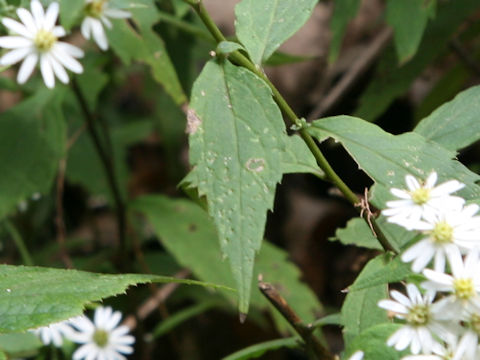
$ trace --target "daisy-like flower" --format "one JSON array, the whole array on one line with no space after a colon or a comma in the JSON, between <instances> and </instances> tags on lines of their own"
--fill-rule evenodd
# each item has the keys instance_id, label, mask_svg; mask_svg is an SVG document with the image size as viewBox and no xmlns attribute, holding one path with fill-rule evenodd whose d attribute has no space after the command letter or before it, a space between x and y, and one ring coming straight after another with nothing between
<instances>
[{"instance_id":1,"label":"daisy-like flower","mask_svg":"<svg viewBox=\"0 0 480 360\"><path fill-rule=\"evenodd\" d=\"M470 251L463 261L459 249L452 248L447 254L447 258L453 275L442 272L426 269L422 272L428 280L422 283L422 287L429 291L440 292L447 292L451 294L435 303L438 308L438 316L448 320L457 320L463 317L466 313L480 309L480 267L479 254L476 248Z\"/></svg>"},{"instance_id":2,"label":"daisy-like flower","mask_svg":"<svg viewBox=\"0 0 480 360\"><path fill-rule=\"evenodd\" d=\"M475 360L474 358L470 357L470 353L465 352L463 348L465 346L458 341L458 337L452 335L446 340L445 344L441 345L437 343L433 346L432 350L432 354L424 355L411 355L403 357L401 360Z\"/></svg>"},{"instance_id":3,"label":"daisy-like flower","mask_svg":"<svg viewBox=\"0 0 480 360\"><path fill-rule=\"evenodd\" d=\"M462 252L465 252L480 245L480 216L473 216L479 211L479 206L471 204L461 209L448 210L443 212L426 212L423 216L425 220L418 221L413 225L416 230L422 230L426 236L408 249L402 254L401 259L405 262L413 261L412 268L413 272L421 272L434 257L434 269L439 272L445 271L446 254L452 251L451 247L459 247Z\"/></svg>"},{"instance_id":4,"label":"daisy-like flower","mask_svg":"<svg viewBox=\"0 0 480 360\"><path fill-rule=\"evenodd\" d=\"M110 8L107 0L86 0L85 11L86 15L81 25L81 33L86 39L90 39L93 35L93 39L102 50L108 50L108 42L103 25L108 28L112 28L112 24L108 18L128 18L132 15L128 12L123 10Z\"/></svg>"},{"instance_id":5,"label":"daisy-like flower","mask_svg":"<svg viewBox=\"0 0 480 360\"><path fill-rule=\"evenodd\" d=\"M61 347L63 343L63 338L66 337L68 338L72 331L72 329L69 325L68 319L67 321L64 321L52 324L36 329L30 330L38 336L44 345L48 345L52 343L57 347Z\"/></svg>"},{"instance_id":6,"label":"daisy-like flower","mask_svg":"<svg viewBox=\"0 0 480 360\"><path fill-rule=\"evenodd\" d=\"M37 63L39 63L42 76L47 87L53 88L55 84L55 75L62 83L68 83L69 79L65 67L75 73L82 73L83 67L75 58L83 57L83 50L67 43L58 41L58 38L67 34L62 26L55 26L59 12L59 6L58 2L52 2L45 13L39 0L31 0L31 12L23 8L17 8L17 14L21 22L8 18L2 18L2 24L16 35L0 37L0 47L13 49L0 58L0 65L5 66L12 65L23 60L17 76L17 82L21 84L25 83L32 73Z\"/></svg>"},{"instance_id":7,"label":"daisy-like flower","mask_svg":"<svg viewBox=\"0 0 480 360\"><path fill-rule=\"evenodd\" d=\"M68 337L73 341L84 345L77 349L73 355L73 360L87 359L88 360L123 360L127 358L121 354L129 354L133 353L133 345L135 341L134 337L128 334L130 330L127 326L118 326L122 316L119 311L113 311L111 307L98 307L95 312L93 322L85 316L80 317L73 320L72 324L78 331L73 333Z\"/></svg>"},{"instance_id":8,"label":"daisy-like flower","mask_svg":"<svg viewBox=\"0 0 480 360\"><path fill-rule=\"evenodd\" d=\"M463 198L455 196L451 196L451 194L463 188L465 185L456 180L450 180L435 187L438 177L437 172L432 172L427 178L425 182L421 184L413 175L406 175L405 180L408 190L393 188L390 190L392 194L401 199L399 200L390 201L386 203L388 208L382 211L382 214L387 217L389 222L398 224L410 230L412 229L414 224L424 216L424 214L434 212L438 209L461 208L465 202Z\"/></svg>"},{"instance_id":9,"label":"daisy-like flower","mask_svg":"<svg viewBox=\"0 0 480 360\"><path fill-rule=\"evenodd\" d=\"M398 318L406 321L406 324L390 336L387 342L387 346L394 346L396 350L401 351L410 346L410 349L413 354L424 353L430 353L433 347L436 342L432 334L434 333L440 336L445 336L449 333L447 328L441 322L436 320L435 311L432 304L434 297L434 292L428 291L423 296L414 284L408 284L406 286L408 297L399 292L394 290L390 292L391 296L395 301L387 299L379 301L378 306L391 312Z\"/></svg>"}]
</instances>

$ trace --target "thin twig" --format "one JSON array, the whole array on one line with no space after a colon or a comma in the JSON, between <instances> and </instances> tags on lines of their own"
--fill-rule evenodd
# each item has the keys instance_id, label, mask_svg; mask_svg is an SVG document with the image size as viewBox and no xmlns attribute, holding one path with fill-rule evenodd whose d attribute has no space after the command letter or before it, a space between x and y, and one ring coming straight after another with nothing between
<instances>
[{"instance_id":1,"label":"thin twig","mask_svg":"<svg viewBox=\"0 0 480 360\"><path fill-rule=\"evenodd\" d=\"M341 101L352 87L356 84L359 79L378 57L390 40L392 35L392 30L389 28L384 28L361 54L351 66L349 70L333 88L329 92L310 113L307 118L309 120L317 119L325 114Z\"/></svg>"},{"instance_id":2,"label":"thin twig","mask_svg":"<svg viewBox=\"0 0 480 360\"><path fill-rule=\"evenodd\" d=\"M284 317L300 336L304 341L307 347L307 350L311 350L316 359L323 360L334 360L334 356L325 348L317 337L313 333L314 328L304 323L286 301L271 284L263 282L262 276L260 274L258 285L259 288L262 293L267 299L280 313Z\"/></svg>"},{"instance_id":3,"label":"thin twig","mask_svg":"<svg viewBox=\"0 0 480 360\"><path fill-rule=\"evenodd\" d=\"M126 249L126 210L119 188L115 174L113 162L113 159L109 158L102 144L95 125L95 119L88 106L85 98L75 79L72 82L72 87L84 115L85 120L88 132L93 142L104 168L111 192L114 199L116 209L118 233L120 248L119 247L120 258L123 259Z\"/></svg>"},{"instance_id":4,"label":"thin twig","mask_svg":"<svg viewBox=\"0 0 480 360\"><path fill-rule=\"evenodd\" d=\"M56 193L56 212L57 212L55 220L56 225L57 233L56 239L59 247L59 251L60 257L66 268L73 269L73 263L68 253L66 246L66 230L64 218L64 214L63 199L65 179L65 175L67 156L66 156L60 160L58 168L57 180Z\"/></svg>"},{"instance_id":5,"label":"thin twig","mask_svg":"<svg viewBox=\"0 0 480 360\"><path fill-rule=\"evenodd\" d=\"M158 308L160 304L164 303L171 294L177 289L180 284L178 283L168 283L160 288L141 305L137 310L135 315L129 315L122 324L128 326L131 330L135 329L137 325L137 321L141 321L148 317L152 312ZM188 277L192 272L188 269L183 269L174 275L175 278L184 279Z\"/></svg>"}]
</instances>

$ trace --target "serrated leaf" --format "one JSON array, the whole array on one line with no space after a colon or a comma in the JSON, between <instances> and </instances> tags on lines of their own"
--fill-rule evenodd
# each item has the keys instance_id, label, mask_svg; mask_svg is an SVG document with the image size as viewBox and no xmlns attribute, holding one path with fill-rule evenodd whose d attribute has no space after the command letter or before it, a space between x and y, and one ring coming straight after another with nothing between
<instances>
[{"instance_id":1,"label":"serrated leaf","mask_svg":"<svg viewBox=\"0 0 480 360\"><path fill-rule=\"evenodd\" d=\"M159 238L162 244L177 260L181 265L190 268L197 277L205 281L234 286L235 281L230 271L228 263L222 259L216 231L212 221L204 210L191 201L180 199L171 199L158 195L151 195L138 198L131 204L131 208L145 214L153 227L154 232ZM265 241L256 260L253 283L259 274L263 274L265 280L277 284L281 294L295 310L304 321L309 322L315 320L315 313L321 311L321 305L311 290L299 280L301 274L298 268L286 259L289 254ZM284 319L279 316L277 311L269 306L268 302L258 290L252 292L251 305L261 309L270 308L278 326L282 332L288 330ZM220 292L235 303L236 294L219 290Z\"/></svg>"},{"instance_id":2,"label":"serrated leaf","mask_svg":"<svg viewBox=\"0 0 480 360\"><path fill-rule=\"evenodd\" d=\"M291 173L310 173L320 177L324 176L323 172L319 167L314 157L303 140L297 135L292 135L285 139L285 147L282 152L282 171L284 174Z\"/></svg>"},{"instance_id":3,"label":"serrated leaf","mask_svg":"<svg viewBox=\"0 0 480 360\"><path fill-rule=\"evenodd\" d=\"M394 0L387 1L386 16L387 23L391 25L394 30L394 37L396 50L401 63L408 61L415 53L420 43L429 18L432 15L435 8L435 1L415 0L404 0L400 1Z\"/></svg>"},{"instance_id":4,"label":"serrated leaf","mask_svg":"<svg viewBox=\"0 0 480 360\"><path fill-rule=\"evenodd\" d=\"M335 0L334 5L333 13L330 22L330 28L332 32L332 39L330 45L329 54L328 58L330 63L333 63L337 58L340 51L341 46L345 30L349 22L356 14L359 8L360 0Z\"/></svg>"},{"instance_id":5,"label":"serrated leaf","mask_svg":"<svg viewBox=\"0 0 480 360\"><path fill-rule=\"evenodd\" d=\"M480 86L475 86L458 94L453 100L441 106L430 115L422 120L417 126L414 131L422 135L427 139L434 141L447 149L455 151L465 147L480 139Z\"/></svg>"},{"instance_id":6,"label":"serrated leaf","mask_svg":"<svg viewBox=\"0 0 480 360\"><path fill-rule=\"evenodd\" d=\"M235 7L236 22L235 24L237 37L244 46L249 54L252 61L256 64L260 64L269 58L279 46L301 28L311 15L317 0L243 0Z\"/></svg>"},{"instance_id":7,"label":"serrated leaf","mask_svg":"<svg viewBox=\"0 0 480 360\"><path fill-rule=\"evenodd\" d=\"M378 250L382 250L383 249L381 245L373 234L367 223L361 218L354 218L348 222L345 228L338 228L335 234L335 238L339 240L342 244L347 245L353 245L366 248Z\"/></svg>"},{"instance_id":8,"label":"serrated leaf","mask_svg":"<svg viewBox=\"0 0 480 360\"><path fill-rule=\"evenodd\" d=\"M223 360L246 360L251 359L258 358L265 354L265 353L283 348L298 348L300 343L301 343L301 339L297 337L289 337L291 338L280 339L268 341L253 345L247 347L232 354L228 356L223 358Z\"/></svg>"},{"instance_id":9,"label":"serrated leaf","mask_svg":"<svg viewBox=\"0 0 480 360\"><path fill-rule=\"evenodd\" d=\"M376 325L364 331L358 336L356 337L347 350L348 355L343 358L348 359L353 353L360 350L364 352L364 359L373 360L398 360L404 356L404 352L399 352L394 348L387 345L387 339L397 330L402 326L398 324L385 323L387 324L382 324Z\"/></svg>"},{"instance_id":10,"label":"serrated leaf","mask_svg":"<svg viewBox=\"0 0 480 360\"><path fill-rule=\"evenodd\" d=\"M137 27L138 32L129 24L123 20L112 20L113 26L111 30L107 30L107 35L112 48L127 66L133 60L139 61L147 64L150 66L153 78L164 87L165 91L173 98L177 105L185 103L187 99L184 93L175 70L162 40L159 36L152 28L158 20L158 15L153 0L136 0L138 6L129 10L132 14L132 19Z\"/></svg>"},{"instance_id":11,"label":"serrated leaf","mask_svg":"<svg viewBox=\"0 0 480 360\"><path fill-rule=\"evenodd\" d=\"M380 60L372 81L360 98L358 107L354 115L367 120L372 121L382 114L396 98L405 94L413 83L427 66L446 50L448 44L448 40L467 17L480 7L478 0L455 0L457 1L439 2L436 16L429 24L416 54L405 66L398 67L393 47L387 50Z\"/></svg>"},{"instance_id":12,"label":"serrated leaf","mask_svg":"<svg viewBox=\"0 0 480 360\"><path fill-rule=\"evenodd\" d=\"M480 188L476 183L480 178L477 174L472 172L454 158L456 154L429 140L416 133L407 133L395 136L384 131L379 127L361 119L347 116L337 116L314 121L308 131L320 141L328 137L332 137L341 143L357 163L362 170L376 182L373 188L371 202L378 208L382 210L385 206L385 202L393 198L389 191L392 187L405 188L405 175L410 174L424 180L432 170L439 174L439 183L452 179L456 179L466 184L465 188L457 193L468 200L478 198L480 194Z\"/></svg>"},{"instance_id":13,"label":"serrated leaf","mask_svg":"<svg viewBox=\"0 0 480 360\"><path fill-rule=\"evenodd\" d=\"M387 288L386 284L378 284L357 290L349 290L346 298L341 310L342 318L342 322L344 326L344 337L347 348L354 338L362 332L372 326L386 322L388 319L386 311L376 306L379 300L387 298ZM378 256L368 262L351 287L353 289L358 282L363 282L374 274L378 274L378 272L384 271L386 264L385 262L387 258L383 256Z\"/></svg>"},{"instance_id":14,"label":"serrated leaf","mask_svg":"<svg viewBox=\"0 0 480 360\"><path fill-rule=\"evenodd\" d=\"M49 191L56 172L58 162L64 153L66 135L64 118L61 106L64 90L60 86L54 90L41 90L12 108L0 114L0 171L2 175L0 179L0 219L15 209L18 203L37 192L44 193Z\"/></svg>"},{"instance_id":15,"label":"serrated leaf","mask_svg":"<svg viewBox=\"0 0 480 360\"><path fill-rule=\"evenodd\" d=\"M278 165L282 160L281 151L286 134L280 111L273 101L270 90L262 80L244 68L237 67L226 61L220 64L210 60L193 86L189 116L190 162L193 168L189 178L192 182L191 186L198 188L199 195L207 197L209 213L213 218L218 232L222 251L228 257L239 292L239 308L242 313L247 313L250 295L252 274L255 254L259 251L263 237L267 210L272 208L276 185L281 180L282 170Z\"/></svg>"},{"instance_id":16,"label":"serrated leaf","mask_svg":"<svg viewBox=\"0 0 480 360\"><path fill-rule=\"evenodd\" d=\"M50 268L0 265L0 332L19 332L67 319L81 314L86 303L122 293L130 286L140 283L153 282L174 282L207 286L213 285L199 282L153 275L132 274L112 275L92 273L74 270L67 270Z\"/></svg>"}]
</instances>

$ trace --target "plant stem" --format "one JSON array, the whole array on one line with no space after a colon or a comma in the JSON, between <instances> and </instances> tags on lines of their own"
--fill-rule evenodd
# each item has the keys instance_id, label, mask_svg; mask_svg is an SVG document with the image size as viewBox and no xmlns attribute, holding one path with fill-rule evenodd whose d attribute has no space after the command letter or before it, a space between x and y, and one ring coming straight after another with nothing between
<instances>
[{"instance_id":1,"label":"plant stem","mask_svg":"<svg viewBox=\"0 0 480 360\"><path fill-rule=\"evenodd\" d=\"M34 263L26 245L20 233L10 221L6 220L4 223L7 231L10 235L14 242L19 252L23 262L25 265L32 266L34 265Z\"/></svg>"},{"instance_id":2,"label":"plant stem","mask_svg":"<svg viewBox=\"0 0 480 360\"><path fill-rule=\"evenodd\" d=\"M85 98L75 79L72 82L72 87L77 99L83 113L87 129L104 168L109 186L111 192L115 203L117 220L117 225L119 240L119 251L120 259L123 259L126 249L126 210L115 174L113 161L107 154L102 144L95 125L95 118L88 106Z\"/></svg>"},{"instance_id":3,"label":"plant stem","mask_svg":"<svg viewBox=\"0 0 480 360\"><path fill-rule=\"evenodd\" d=\"M289 323L291 325L304 341L307 347L307 351L312 353L315 359L324 360L333 360L334 356L322 345L320 341L313 333L314 328L310 327L304 323L286 301L271 284L263 282L260 278L258 285L261 292Z\"/></svg>"},{"instance_id":4,"label":"plant stem","mask_svg":"<svg viewBox=\"0 0 480 360\"><path fill-rule=\"evenodd\" d=\"M158 12L159 20L176 27L180 30L184 32L195 36L203 39L211 43L215 43L215 41L212 37L209 32L207 32L203 29L197 26L192 25L185 21L181 20L174 16L165 12Z\"/></svg>"},{"instance_id":5,"label":"plant stem","mask_svg":"<svg viewBox=\"0 0 480 360\"><path fill-rule=\"evenodd\" d=\"M274 99L279 107L289 120L292 123L299 127L299 134L306 144L315 158L317 163L325 174L325 178L337 187L344 196L352 205L357 206L361 203L359 198L343 181L337 174L331 166L312 137L303 125L302 121L295 113L277 89L259 67L254 64L244 55L238 51L230 53L230 61L248 69L261 78L270 87ZM225 41L226 39L223 35L206 10L201 0L183 0L193 7L205 25L217 42ZM396 251L385 236L374 219L369 217L369 214L364 214L363 218L372 225L375 230L375 235L385 251L391 251L396 253Z\"/></svg>"}]
</instances>

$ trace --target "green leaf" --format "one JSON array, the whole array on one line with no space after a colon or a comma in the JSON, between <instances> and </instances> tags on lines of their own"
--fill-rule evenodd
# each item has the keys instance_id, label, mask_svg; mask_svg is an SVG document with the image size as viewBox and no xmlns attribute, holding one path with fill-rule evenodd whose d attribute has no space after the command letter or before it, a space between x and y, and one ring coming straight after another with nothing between
<instances>
[{"instance_id":1,"label":"green leaf","mask_svg":"<svg viewBox=\"0 0 480 360\"><path fill-rule=\"evenodd\" d=\"M324 175L323 171L319 167L315 158L303 140L297 135L292 135L287 138L284 150L282 152L282 173L310 173L322 178Z\"/></svg>"},{"instance_id":2,"label":"green leaf","mask_svg":"<svg viewBox=\"0 0 480 360\"><path fill-rule=\"evenodd\" d=\"M229 269L229 265L222 258L215 228L207 213L193 202L181 199L171 199L158 195L152 195L139 197L131 204L131 208L145 214L162 244L177 260L181 265L190 268L197 277L206 281L234 287L235 281ZM254 273L256 278L250 280L256 281L257 274L263 274L264 280L277 284L280 292L305 322L312 322L315 318L315 313L321 311L321 306L313 293L306 285L299 281L301 274L298 268L287 260L288 254L268 242L264 242L256 261ZM275 309L271 308L268 302L259 291L253 291L251 299L252 306L263 309L268 308L272 309L272 314L283 332L287 329L285 321L279 317ZM220 292L233 302L237 299L234 293L222 291Z\"/></svg>"},{"instance_id":3,"label":"green leaf","mask_svg":"<svg viewBox=\"0 0 480 360\"><path fill-rule=\"evenodd\" d=\"M43 346L40 340L32 333L26 332L28 333L20 333L0 334L0 351L4 352L10 355L12 358L29 357L35 354L39 348Z\"/></svg>"},{"instance_id":4,"label":"green leaf","mask_svg":"<svg viewBox=\"0 0 480 360\"><path fill-rule=\"evenodd\" d=\"M193 168L188 178L192 187L198 187L199 195L207 197L209 213L214 219L219 236L222 252L228 258L239 292L239 308L242 313L247 313L250 295L252 274L255 254L259 251L263 237L267 210L272 208L276 185L282 178L282 169L278 166L282 160L281 151L286 134L280 111L274 102L269 88L262 80L244 68L237 67L226 61L221 64L211 61L205 67L193 87L188 120L190 147L190 162Z\"/></svg>"},{"instance_id":5,"label":"green leaf","mask_svg":"<svg viewBox=\"0 0 480 360\"><path fill-rule=\"evenodd\" d=\"M450 151L416 133L407 133L395 136L382 130L380 127L357 118L346 116L337 116L314 121L308 131L320 141L328 137L332 137L341 143L357 163L362 170L376 182L371 191L373 195L371 201L377 208L381 209L385 208L385 202L393 198L389 191L391 187L405 188L405 175L410 174L424 180L432 170L439 174L439 183L455 178L467 186L458 193L467 200L478 198L480 194L480 187L476 183L480 178L455 159L455 152Z\"/></svg>"},{"instance_id":6,"label":"green leaf","mask_svg":"<svg viewBox=\"0 0 480 360\"><path fill-rule=\"evenodd\" d=\"M433 15L436 1L414 0L404 0L400 1L394 0L387 1L386 16L387 23L393 27L394 31L394 35L395 45L400 62L403 63L409 60L415 53L418 48L428 21L429 17Z\"/></svg>"},{"instance_id":7,"label":"green leaf","mask_svg":"<svg viewBox=\"0 0 480 360\"><path fill-rule=\"evenodd\" d=\"M342 244L347 245L353 245L366 248L378 250L382 250L383 249L381 245L377 239L373 234L367 223L361 218L355 218L348 221L348 222L345 228L340 228L336 231L334 240L339 240Z\"/></svg>"},{"instance_id":8,"label":"green leaf","mask_svg":"<svg viewBox=\"0 0 480 360\"><path fill-rule=\"evenodd\" d=\"M458 94L453 100L441 106L430 115L422 120L415 129L416 132L422 135L427 139L434 141L446 148L453 151L461 149L480 139L480 86L475 86Z\"/></svg>"},{"instance_id":9,"label":"green leaf","mask_svg":"<svg viewBox=\"0 0 480 360\"><path fill-rule=\"evenodd\" d=\"M0 114L0 174L0 218L5 216L16 208L17 204L37 192L44 193L49 191L56 172L58 162L63 155L65 146L65 124L61 106L64 89L60 86L53 91L44 89L38 91L35 95L28 98L12 108Z\"/></svg>"},{"instance_id":10,"label":"green leaf","mask_svg":"<svg viewBox=\"0 0 480 360\"><path fill-rule=\"evenodd\" d=\"M175 70L162 40L159 36L152 28L158 20L158 15L153 0L137 0L138 6L129 10L132 14L132 19L137 27L138 32L129 24L123 20L112 20L113 26L111 30L107 30L107 35L112 48L127 66L133 59L147 64L150 66L153 78L164 87L165 91L171 96L178 105L185 103L187 99L184 93Z\"/></svg>"},{"instance_id":11,"label":"green leaf","mask_svg":"<svg viewBox=\"0 0 480 360\"><path fill-rule=\"evenodd\" d=\"M293 64L312 60L316 57L304 55L295 55L286 53L279 51L275 51L271 56L271 57L264 62L265 67L266 66L280 66L282 65Z\"/></svg>"},{"instance_id":12,"label":"green leaf","mask_svg":"<svg viewBox=\"0 0 480 360\"><path fill-rule=\"evenodd\" d=\"M223 358L223 360L245 360L249 359L258 358L265 354L265 353L283 348L298 348L301 342L300 338L296 337L289 337L291 338L280 339L268 341L253 345L236 352L228 356Z\"/></svg>"},{"instance_id":13,"label":"green leaf","mask_svg":"<svg viewBox=\"0 0 480 360\"><path fill-rule=\"evenodd\" d=\"M0 265L0 332L17 332L42 326L67 319L81 314L86 303L122 293L131 285L149 282L173 282L197 285L219 287L212 284L207 284L191 280L178 279L154 275L131 274L115 275L99 274L80 271L37 267L31 267L4 265Z\"/></svg>"},{"instance_id":14,"label":"green leaf","mask_svg":"<svg viewBox=\"0 0 480 360\"><path fill-rule=\"evenodd\" d=\"M379 284L375 283L368 287L363 287L358 290L350 290L355 288L356 284L364 282L376 274L385 270L389 258L385 256L381 255L369 261L349 290L341 311L342 315L342 322L344 325L344 337L347 348L354 338L366 329L374 325L387 322L388 319L386 311L376 306L379 300L387 298L387 285L382 283Z\"/></svg>"},{"instance_id":15,"label":"green leaf","mask_svg":"<svg viewBox=\"0 0 480 360\"><path fill-rule=\"evenodd\" d=\"M355 339L348 347L347 352L348 355L343 358L348 359L353 353L359 350L364 351L364 359L373 360L398 360L404 356L404 352L400 352L393 348L394 347L387 346L387 339L397 330L402 326L398 324L394 324L389 323L383 324L376 325L364 331L358 336Z\"/></svg>"},{"instance_id":16,"label":"green leaf","mask_svg":"<svg viewBox=\"0 0 480 360\"><path fill-rule=\"evenodd\" d=\"M218 45L216 51L217 54L220 54L227 55L237 50L243 50L243 46L240 44L235 42L227 41L221 41Z\"/></svg>"},{"instance_id":17,"label":"green leaf","mask_svg":"<svg viewBox=\"0 0 480 360\"><path fill-rule=\"evenodd\" d=\"M330 22L330 26L332 33L332 39L330 45L328 61L332 64L337 58L340 51L343 37L345 31L350 20L357 14L360 4L360 0L335 0L333 12L332 17Z\"/></svg>"},{"instance_id":18,"label":"green leaf","mask_svg":"<svg viewBox=\"0 0 480 360\"><path fill-rule=\"evenodd\" d=\"M61 24L66 30L70 30L77 22L81 20L83 16L83 12L85 5L85 0L60 0L60 16Z\"/></svg>"},{"instance_id":19,"label":"green leaf","mask_svg":"<svg viewBox=\"0 0 480 360\"><path fill-rule=\"evenodd\" d=\"M237 37L247 50L251 59L254 63L259 65L270 57L278 47L304 25L310 16L318 0L243 0L235 7L236 21L235 25L236 29Z\"/></svg>"},{"instance_id":20,"label":"green leaf","mask_svg":"<svg viewBox=\"0 0 480 360\"><path fill-rule=\"evenodd\" d=\"M420 75L427 66L446 50L448 40L467 17L480 7L478 0L458 0L454 1L439 2L436 17L428 26L415 56L404 66L398 67L393 48L388 49L380 60L372 81L367 88L359 101L360 105L355 112L355 116L372 121L382 114L396 98L406 93L415 79Z\"/></svg>"}]
</instances>

